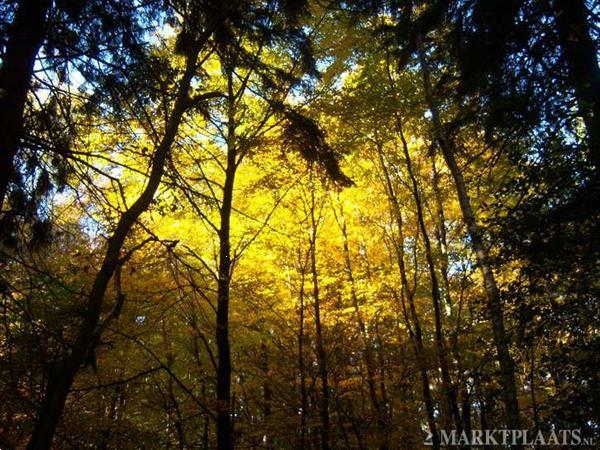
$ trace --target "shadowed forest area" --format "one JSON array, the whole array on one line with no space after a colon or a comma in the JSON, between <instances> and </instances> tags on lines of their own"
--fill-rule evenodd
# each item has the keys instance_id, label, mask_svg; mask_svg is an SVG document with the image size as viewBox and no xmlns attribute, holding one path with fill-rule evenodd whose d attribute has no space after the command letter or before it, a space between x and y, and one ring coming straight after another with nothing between
<instances>
[{"instance_id":1,"label":"shadowed forest area","mask_svg":"<svg viewBox=\"0 0 600 450\"><path fill-rule=\"evenodd\" d=\"M7 0L0 7L0 449L86 449L447 449L449 432L472 437L486 430L526 430L533 435L575 429L580 438L561 448L591 445L600 435L600 176L600 69L598 64L599 4L596 0L218 0ZM494 448L552 448L520 441L499 443ZM479 448L474 441L461 441L456 448Z\"/></svg>"}]
</instances>

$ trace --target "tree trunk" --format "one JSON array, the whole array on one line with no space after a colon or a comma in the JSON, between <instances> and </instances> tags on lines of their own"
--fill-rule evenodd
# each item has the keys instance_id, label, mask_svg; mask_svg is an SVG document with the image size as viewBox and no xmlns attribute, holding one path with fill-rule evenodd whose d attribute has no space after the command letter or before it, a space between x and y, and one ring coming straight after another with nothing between
<instances>
[{"instance_id":1,"label":"tree trunk","mask_svg":"<svg viewBox=\"0 0 600 450\"><path fill-rule=\"evenodd\" d=\"M573 86L578 103L579 111L585 124L588 135L588 143L591 161L596 166L596 170L600 170L600 70L597 59L597 51L595 43L591 36L587 15L587 9L584 0L555 0L555 14L560 43L568 65L570 82Z\"/></svg>"},{"instance_id":2,"label":"tree trunk","mask_svg":"<svg viewBox=\"0 0 600 450\"><path fill-rule=\"evenodd\" d=\"M217 294L217 319L216 336L218 356L217 383L217 450L230 450L234 448L231 396L231 377L232 371L229 338L228 334L229 328L229 301L231 274L230 224L235 176L237 168L236 157L236 148L237 144L235 133L236 124L235 119L235 97L233 87L233 68L228 71L228 120L227 161L222 202L220 213L218 285Z\"/></svg>"},{"instance_id":3,"label":"tree trunk","mask_svg":"<svg viewBox=\"0 0 600 450\"><path fill-rule=\"evenodd\" d=\"M439 450L440 446L440 440L435 420L435 411L433 399L431 393L429 375L424 356L424 350L422 338L422 333L419 318L414 303L414 290L410 289L404 258L404 245L403 222L402 214L382 152L382 148L378 145L377 147L379 160L385 180L386 186L386 190L398 231L398 241L396 244L396 255L401 278L401 297L399 301L409 333L419 371L421 375L423 399L427 414L427 420L432 438L432 446L435 450ZM410 314L407 311L405 299L408 299Z\"/></svg>"},{"instance_id":4,"label":"tree trunk","mask_svg":"<svg viewBox=\"0 0 600 450\"><path fill-rule=\"evenodd\" d=\"M300 448L305 450L307 441L308 398L306 380L305 364L304 359L304 347L305 335L304 331L305 317L304 289L305 283L305 274L306 264L301 263L300 252L299 248L299 261L301 273L301 280L299 290L299 322L298 345L298 364L300 379L300 405L301 409L300 418Z\"/></svg>"},{"instance_id":5,"label":"tree trunk","mask_svg":"<svg viewBox=\"0 0 600 450\"><path fill-rule=\"evenodd\" d=\"M122 407L124 402L125 392L125 385L116 385L113 396L110 404L109 411L107 419L108 419L113 423L116 421L119 415L119 412ZM108 450L110 441L111 433L112 435L110 428L101 430L101 436L100 441L98 445L98 450Z\"/></svg>"},{"instance_id":6,"label":"tree trunk","mask_svg":"<svg viewBox=\"0 0 600 450\"><path fill-rule=\"evenodd\" d=\"M311 246L310 259L313 288L313 296L315 315L316 343L316 351L317 359L321 381L321 399L320 404L321 426L321 450L328 450L330 447L330 431L329 400L328 369L322 329L320 297L316 257L317 224L315 216L315 193L311 186L310 224L311 228L310 242Z\"/></svg>"},{"instance_id":7,"label":"tree trunk","mask_svg":"<svg viewBox=\"0 0 600 450\"><path fill-rule=\"evenodd\" d=\"M202 444L202 450L209 450L209 446L210 424L210 417L206 412L203 416L203 421ZM204 380L202 380L202 385L201 389L203 402L207 399L206 391L206 384Z\"/></svg>"},{"instance_id":8,"label":"tree trunk","mask_svg":"<svg viewBox=\"0 0 600 450\"><path fill-rule=\"evenodd\" d=\"M437 238L437 245L440 256L440 272L442 276L442 280L445 293L445 299L447 304L450 309L452 316L453 312L453 304L450 284L449 279L449 260L445 212L442 200L442 196L439 185L439 179L440 175L436 166L435 156L432 152L430 156L433 174L432 179L432 185L434 193L435 208L438 221Z\"/></svg>"},{"instance_id":9,"label":"tree trunk","mask_svg":"<svg viewBox=\"0 0 600 450\"><path fill-rule=\"evenodd\" d=\"M432 152L430 156L433 171L432 182L436 212L438 220L438 229L436 233L438 250L441 259L440 266L440 271L445 292L446 303L450 309L450 317L456 317L456 327L450 339L451 351L456 362L456 369L459 375L459 379L457 382L460 386L462 400L461 409L461 415L463 427L468 436L471 432L471 413L470 394L468 388L468 382L464 379L462 359L458 345L458 339L460 331L460 319L461 315L462 301L460 301L455 312L448 272L449 264L446 222L445 215L439 183L439 179L440 175L436 167L435 156Z\"/></svg>"},{"instance_id":10,"label":"tree trunk","mask_svg":"<svg viewBox=\"0 0 600 450\"><path fill-rule=\"evenodd\" d=\"M389 407L390 402L388 396L386 384L386 368L383 341L379 328L378 322L376 322L375 329L378 349L377 356L379 368L380 386L382 405L382 414L384 414L385 422L386 426L389 426L389 424L392 419L392 412L391 407ZM389 435L385 435L386 443L389 448Z\"/></svg>"},{"instance_id":11,"label":"tree trunk","mask_svg":"<svg viewBox=\"0 0 600 450\"><path fill-rule=\"evenodd\" d=\"M347 228L343 211L343 207L340 203L338 222L342 233L343 243L344 262L350 286L351 296L358 328L363 344L364 360L367 372L367 382L370 400L372 405L374 415L376 419L380 442L379 446L380 450L386 450L390 447L387 441L387 426L385 422L385 418L377 395L376 384L375 364L371 339L368 335L367 328L360 307L350 256Z\"/></svg>"},{"instance_id":12,"label":"tree trunk","mask_svg":"<svg viewBox=\"0 0 600 450\"><path fill-rule=\"evenodd\" d=\"M154 154L151 171L146 187L130 208L123 213L113 234L109 239L103 262L96 276L86 304L83 321L69 355L50 375L34 429L27 448L31 450L44 450L50 448L55 431L63 411L69 390L79 369L83 363L92 343L95 339L105 292L118 263L120 251L129 232L139 217L149 206L160 183L169 151L174 140L180 123L188 104L188 91L195 72L198 52L198 48L187 59L186 68L179 86L175 103L166 127L164 135Z\"/></svg>"},{"instance_id":13,"label":"tree trunk","mask_svg":"<svg viewBox=\"0 0 600 450\"><path fill-rule=\"evenodd\" d=\"M470 237L482 275L488 302L488 309L491 319L495 345L501 374L501 383L506 411L506 422L509 429L520 429L520 419L516 385L514 363L509 351L509 344L504 325L503 310L500 294L489 259L488 249L483 238L483 233L476 220L464 178L455 158L455 149L454 142L446 136L439 114L438 108L433 93L428 65L422 43L419 38L418 47L419 60L421 67L425 96L431 115L434 133L454 181L464 222Z\"/></svg>"},{"instance_id":14,"label":"tree trunk","mask_svg":"<svg viewBox=\"0 0 600 450\"><path fill-rule=\"evenodd\" d=\"M268 423L271 413L272 391L270 382L268 350L264 338L261 341L261 351L260 362L263 378L263 384L262 388L263 392L263 430L265 430L265 434L263 436L262 448L273 448L272 440L267 431L269 427L269 423Z\"/></svg>"},{"instance_id":15,"label":"tree trunk","mask_svg":"<svg viewBox=\"0 0 600 450\"><path fill-rule=\"evenodd\" d=\"M45 37L47 24L46 19L51 4L51 0L22 0L18 2L13 22L8 31L8 39L2 65L0 69L0 124L2 128L0 135L0 197L0 212L4 204L8 186L14 174L14 159L23 134L23 117L26 100L31 80L35 59Z\"/></svg>"},{"instance_id":16,"label":"tree trunk","mask_svg":"<svg viewBox=\"0 0 600 450\"><path fill-rule=\"evenodd\" d=\"M534 429L537 433L540 429L539 410L536 395L535 372L536 369L535 364L536 353L535 352L536 347L535 344L535 339L533 339L530 348L530 363L529 380L532 410Z\"/></svg>"},{"instance_id":17,"label":"tree trunk","mask_svg":"<svg viewBox=\"0 0 600 450\"><path fill-rule=\"evenodd\" d=\"M441 300L439 284L432 252L431 244L427 228L425 223L421 197L417 180L414 173L412 162L408 147L403 131L401 119L397 113L395 114L396 120L397 130L401 140L404 155L408 174L411 182L411 188L417 212L418 225L421 231L430 278L431 296L434 310L435 330L435 337L438 359L440 366L443 388L446 399L447 419L447 426L451 426L453 417L458 435L462 432L462 426L457 401L455 387L452 382L446 356L446 347L443 329L441 310Z\"/></svg>"}]
</instances>

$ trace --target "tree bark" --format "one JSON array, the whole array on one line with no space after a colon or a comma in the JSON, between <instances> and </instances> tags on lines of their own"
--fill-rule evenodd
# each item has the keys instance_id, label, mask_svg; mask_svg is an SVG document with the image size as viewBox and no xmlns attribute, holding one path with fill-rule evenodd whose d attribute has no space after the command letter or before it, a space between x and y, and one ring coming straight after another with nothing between
<instances>
[{"instance_id":1,"label":"tree bark","mask_svg":"<svg viewBox=\"0 0 600 450\"><path fill-rule=\"evenodd\" d=\"M509 344L504 325L502 301L489 258L489 252L483 238L483 233L476 219L463 175L456 161L455 156L456 151L454 143L446 134L442 125L436 101L433 94L429 69L422 43L419 37L418 48L418 55L422 73L425 98L430 111L434 134L454 181L464 222L468 232L482 275L488 303L488 311L491 318L493 335L501 374L501 385L503 389L503 399L506 411L506 422L509 429L520 429L520 418L515 377L515 366L509 350Z\"/></svg>"},{"instance_id":2,"label":"tree bark","mask_svg":"<svg viewBox=\"0 0 600 450\"><path fill-rule=\"evenodd\" d=\"M139 217L150 205L161 181L166 161L183 115L189 102L188 93L192 79L195 74L198 48L187 58L185 71L180 82L175 103L166 127L164 135L154 154L150 175L145 189L131 207L124 212L119 221L115 230L109 240L101 267L95 278L86 304L83 321L69 355L50 375L34 429L27 448L31 450L44 450L50 448L56 428L61 417L70 388L80 367L83 363L97 332L97 327L106 290L112 276L118 264L120 251L129 232Z\"/></svg>"},{"instance_id":3,"label":"tree bark","mask_svg":"<svg viewBox=\"0 0 600 450\"><path fill-rule=\"evenodd\" d=\"M9 184L14 175L14 161L23 133L23 119L26 100L32 76L35 59L45 37L47 25L46 20L51 4L51 0L22 0L18 2L13 22L8 31L8 40L6 44L6 50L0 70L0 125L2 129L0 136L0 198L0 212L3 206Z\"/></svg>"}]
</instances>

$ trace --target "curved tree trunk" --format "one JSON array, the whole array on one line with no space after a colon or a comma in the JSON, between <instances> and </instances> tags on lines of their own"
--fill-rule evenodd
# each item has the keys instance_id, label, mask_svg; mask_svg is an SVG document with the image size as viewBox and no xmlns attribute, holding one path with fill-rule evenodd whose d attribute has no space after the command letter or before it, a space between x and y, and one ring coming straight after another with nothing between
<instances>
[{"instance_id":1,"label":"curved tree trunk","mask_svg":"<svg viewBox=\"0 0 600 450\"><path fill-rule=\"evenodd\" d=\"M100 318L101 308L109 282L118 265L120 251L129 232L139 217L149 206L160 184L167 158L183 115L189 103L188 96L191 81L195 73L198 49L187 59L185 72L180 82L175 103L166 127L164 135L155 152L148 182L144 190L132 206L123 213L115 230L109 240L101 267L96 276L85 307L84 318L70 353L49 377L45 395L42 402L35 427L27 448L31 450L47 450L51 445L55 431L63 411L70 388L79 369L82 365L93 341L97 336L97 327Z\"/></svg>"}]
</instances>

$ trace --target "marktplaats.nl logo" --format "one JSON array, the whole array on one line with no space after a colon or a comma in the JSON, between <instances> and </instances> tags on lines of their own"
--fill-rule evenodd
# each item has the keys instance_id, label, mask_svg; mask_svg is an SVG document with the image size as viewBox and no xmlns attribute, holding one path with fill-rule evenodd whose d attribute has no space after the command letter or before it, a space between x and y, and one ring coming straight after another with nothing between
<instances>
[{"instance_id":1,"label":"marktplaats.nl logo","mask_svg":"<svg viewBox=\"0 0 600 450\"><path fill-rule=\"evenodd\" d=\"M476 445L483 446L495 446L499 445L506 446L514 445L529 446L585 446L594 445L594 438L583 438L580 429L566 430L553 430L548 432L523 430L504 430L473 430L469 433L463 431L459 433L455 430L449 431L442 430L439 434L439 444L445 446L472 446ZM430 446L434 445L433 435L429 431L424 444Z\"/></svg>"}]
</instances>

